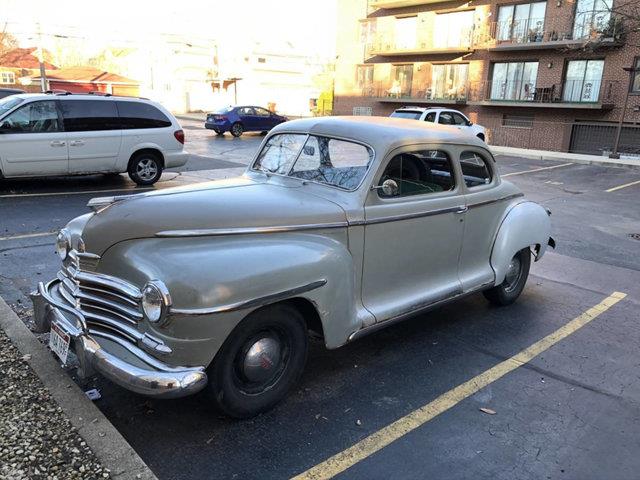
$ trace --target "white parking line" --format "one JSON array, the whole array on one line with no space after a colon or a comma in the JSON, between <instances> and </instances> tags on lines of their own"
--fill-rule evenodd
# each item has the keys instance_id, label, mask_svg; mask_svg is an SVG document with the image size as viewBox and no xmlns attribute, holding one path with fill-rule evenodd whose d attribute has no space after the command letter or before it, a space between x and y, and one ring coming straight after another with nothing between
<instances>
[{"instance_id":1,"label":"white parking line","mask_svg":"<svg viewBox=\"0 0 640 480\"><path fill-rule=\"evenodd\" d=\"M574 165L573 163L564 163L566 164L555 165L547 167L543 167L535 169L509 173L501 175L501 177L505 177L524 174L533 173L541 171L559 168Z\"/></svg>"},{"instance_id":2,"label":"white parking line","mask_svg":"<svg viewBox=\"0 0 640 480\"><path fill-rule=\"evenodd\" d=\"M628 187L640 184L640 180L636 181L625 184L618 186L605 190L607 192L612 192Z\"/></svg>"},{"instance_id":3,"label":"white parking line","mask_svg":"<svg viewBox=\"0 0 640 480\"><path fill-rule=\"evenodd\" d=\"M37 232L39 233L20 234L0 237L0 241L14 240L19 239L34 238L38 237L53 236L57 234L54 232Z\"/></svg>"}]
</instances>

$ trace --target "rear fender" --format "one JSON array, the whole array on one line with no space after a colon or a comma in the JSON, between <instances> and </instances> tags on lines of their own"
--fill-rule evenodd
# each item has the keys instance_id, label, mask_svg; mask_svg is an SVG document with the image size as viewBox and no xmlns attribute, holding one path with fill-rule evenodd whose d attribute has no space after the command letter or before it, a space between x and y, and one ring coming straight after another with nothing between
<instances>
[{"instance_id":1,"label":"rear fender","mask_svg":"<svg viewBox=\"0 0 640 480\"><path fill-rule=\"evenodd\" d=\"M491 264L496 276L495 285L501 284L504 280L510 261L517 252L530 246L537 262L543 256L550 241L550 232L551 226L549 214L543 207L536 203L527 201L516 204L506 215L499 228L493 247L491 257Z\"/></svg>"}]
</instances>

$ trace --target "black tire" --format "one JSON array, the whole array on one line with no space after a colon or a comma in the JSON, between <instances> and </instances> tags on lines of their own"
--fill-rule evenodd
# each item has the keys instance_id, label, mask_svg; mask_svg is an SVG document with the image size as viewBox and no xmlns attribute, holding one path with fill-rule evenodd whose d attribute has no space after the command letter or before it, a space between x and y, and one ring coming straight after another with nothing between
<instances>
[{"instance_id":1,"label":"black tire","mask_svg":"<svg viewBox=\"0 0 640 480\"><path fill-rule=\"evenodd\" d=\"M128 172L129 177L138 185L145 186L151 185L157 182L161 177L163 169L162 161L159 155L152 152L142 152L133 156L129 163Z\"/></svg>"},{"instance_id":2,"label":"black tire","mask_svg":"<svg viewBox=\"0 0 640 480\"><path fill-rule=\"evenodd\" d=\"M230 130L231 134L235 137L239 137L243 134L244 130L242 124L238 122L237 122L232 125Z\"/></svg>"},{"instance_id":3,"label":"black tire","mask_svg":"<svg viewBox=\"0 0 640 480\"><path fill-rule=\"evenodd\" d=\"M490 303L499 306L506 306L512 304L519 297L525 286L529 272L531 260L531 253L529 248L525 248L516 253L512 260L511 265L517 262L516 271L510 268L505 279L501 284L483 292L484 295Z\"/></svg>"},{"instance_id":4,"label":"black tire","mask_svg":"<svg viewBox=\"0 0 640 480\"><path fill-rule=\"evenodd\" d=\"M219 129L214 129L214 133L215 132L217 136L222 136L224 135L224 131L223 131Z\"/></svg>"},{"instance_id":5,"label":"black tire","mask_svg":"<svg viewBox=\"0 0 640 480\"><path fill-rule=\"evenodd\" d=\"M304 318L298 310L286 304L278 304L255 311L244 319L231 333L208 368L209 381L207 390L216 407L227 415L237 418L248 418L270 409L285 397L290 390L299 380L303 372L308 352L308 334ZM254 349L263 342L274 342L279 345L279 350L265 348Z\"/></svg>"}]
</instances>

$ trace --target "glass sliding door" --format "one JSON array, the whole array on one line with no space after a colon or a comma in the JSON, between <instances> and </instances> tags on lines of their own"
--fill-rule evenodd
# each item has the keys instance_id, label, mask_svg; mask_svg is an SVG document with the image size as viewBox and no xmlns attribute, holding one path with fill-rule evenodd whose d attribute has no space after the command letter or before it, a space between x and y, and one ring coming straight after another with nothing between
<instances>
[{"instance_id":1,"label":"glass sliding door","mask_svg":"<svg viewBox=\"0 0 640 480\"><path fill-rule=\"evenodd\" d=\"M436 100L439 99L446 99L457 100L466 98L466 94L468 71L468 64L442 64L442 65L432 65L432 79L431 88L427 90L427 98Z\"/></svg>"},{"instance_id":2,"label":"glass sliding door","mask_svg":"<svg viewBox=\"0 0 640 480\"><path fill-rule=\"evenodd\" d=\"M375 93L374 88L373 80L374 74L374 65L357 65L356 68L356 77L357 87L360 92L361 96L374 96Z\"/></svg>"},{"instance_id":3,"label":"glass sliding door","mask_svg":"<svg viewBox=\"0 0 640 480\"><path fill-rule=\"evenodd\" d=\"M570 61L567 66L566 77L563 92L563 101L568 102L596 102L598 101L602 83L602 77L604 66L604 60L579 60L577 61Z\"/></svg>"},{"instance_id":4,"label":"glass sliding door","mask_svg":"<svg viewBox=\"0 0 640 480\"><path fill-rule=\"evenodd\" d=\"M471 45L473 27L474 11L460 12L436 15L433 42L434 49L469 48Z\"/></svg>"},{"instance_id":5,"label":"glass sliding door","mask_svg":"<svg viewBox=\"0 0 640 480\"><path fill-rule=\"evenodd\" d=\"M495 100L528 101L532 101L534 98L538 67L538 62L513 62L509 63L495 63L493 66L493 72L491 84L490 99Z\"/></svg>"},{"instance_id":6,"label":"glass sliding door","mask_svg":"<svg viewBox=\"0 0 640 480\"><path fill-rule=\"evenodd\" d=\"M391 72L391 87L389 90L389 95L398 98L411 96L411 92L413 73L413 64L407 64L405 65L393 65Z\"/></svg>"},{"instance_id":7,"label":"glass sliding door","mask_svg":"<svg viewBox=\"0 0 640 480\"><path fill-rule=\"evenodd\" d=\"M611 16L611 11L613 0L577 0L573 32L573 38L576 39L588 38L605 30L609 23Z\"/></svg>"},{"instance_id":8,"label":"glass sliding door","mask_svg":"<svg viewBox=\"0 0 640 480\"><path fill-rule=\"evenodd\" d=\"M409 17L396 18L395 25L395 48L398 50L412 50L416 49L417 33L417 16Z\"/></svg>"},{"instance_id":9,"label":"glass sliding door","mask_svg":"<svg viewBox=\"0 0 640 480\"><path fill-rule=\"evenodd\" d=\"M518 43L539 42L544 39L544 28L546 9L546 2L536 2L523 4L502 6L499 8L495 34L498 41L509 41Z\"/></svg>"}]
</instances>

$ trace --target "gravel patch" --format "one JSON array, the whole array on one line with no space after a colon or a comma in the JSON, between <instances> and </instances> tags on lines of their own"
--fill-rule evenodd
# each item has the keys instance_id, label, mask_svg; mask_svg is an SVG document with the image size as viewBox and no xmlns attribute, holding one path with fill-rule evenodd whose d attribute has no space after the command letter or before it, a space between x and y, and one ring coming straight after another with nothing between
<instances>
[{"instance_id":1,"label":"gravel patch","mask_svg":"<svg viewBox=\"0 0 640 480\"><path fill-rule=\"evenodd\" d=\"M67 418L26 361L2 330L0 328L0 479L17 480L107 479L111 477L109 470L102 466L92 451Z\"/></svg>"}]
</instances>

